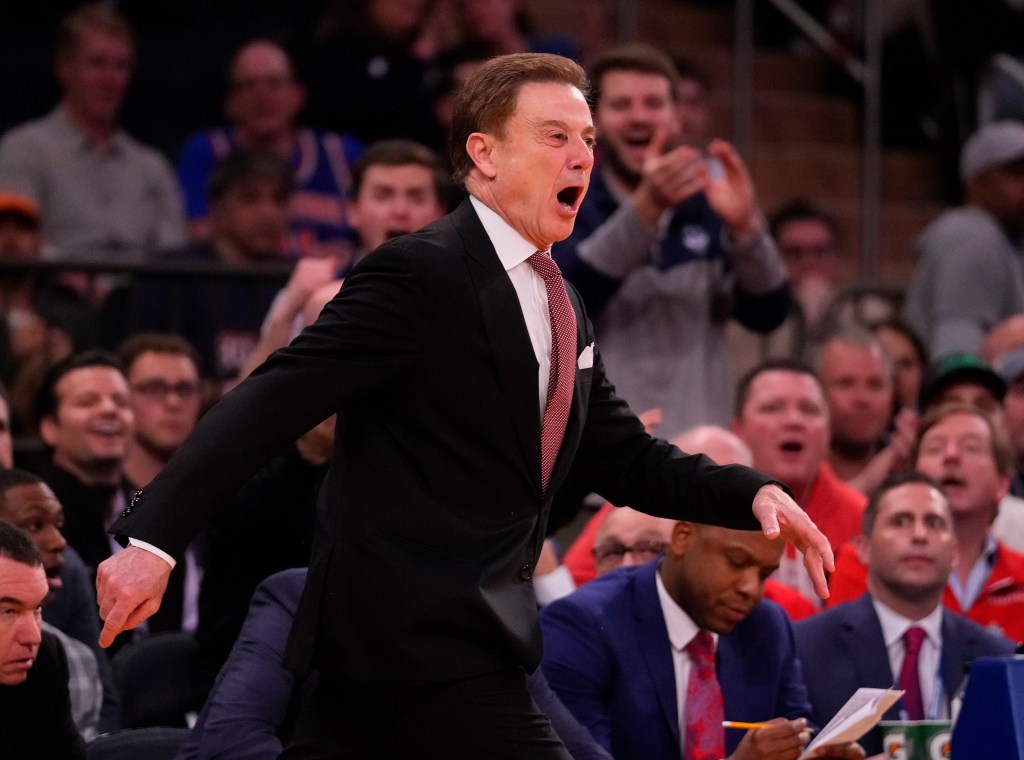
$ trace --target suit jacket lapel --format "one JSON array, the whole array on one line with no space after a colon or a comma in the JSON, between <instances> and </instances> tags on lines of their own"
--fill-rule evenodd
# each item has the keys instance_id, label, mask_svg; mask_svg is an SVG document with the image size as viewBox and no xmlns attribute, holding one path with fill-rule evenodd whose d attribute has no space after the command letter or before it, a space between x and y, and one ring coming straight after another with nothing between
<instances>
[{"instance_id":1,"label":"suit jacket lapel","mask_svg":"<svg viewBox=\"0 0 1024 760\"><path fill-rule=\"evenodd\" d=\"M881 626L869 595L865 594L848 605L847 617L841 635L842 642L851 656L857 676L858 683L865 687L882 688L891 688L896 680L891 670ZM885 713L885 719L899 719L899 701Z\"/></svg>"},{"instance_id":2,"label":"suit jacket lapel","mask_svg":"<svg viewBox=\"0 0 1024 760\"><path fill-rule=\"evenodd\" d=\"M653 686L654 695L657 699L674 741L674 746L678 749L680 740L673 654L657 591L655 576L659 563L651 562L636 577L634 585L634 604L635 630L639 649Z\"/></svg>"},{"instance_id":3,"label":"suit jacket lapel","mask_svg":"<svg viewBox=\"0 0 1024 760\"><path fill-rule=\"evenodd\" d=\"M973 634L963 626L957 625L952 613L944 608L942 617L941 630L942 641L941 664L941 676L945 693L945 697L948 701L956 691L965 675L964 670L965 663L969 662Z\"/></svg>"},{"instance_id":4,"label":"suit jacket lapel","mask_svg":"<svg viewBox=\"0 0 1024 760\"><path fill-rule=\"evenodd\" d=\"M470 275L476 284L485 329L495 365L498 381L507 400L510 415L521 451L538 491L541 483L541 425L538 411L537 378L538 367L516 292L498 258L493 246L470 203L467 199L453 213L451 218L471 260Z\"/></svg>"}]
</instances>

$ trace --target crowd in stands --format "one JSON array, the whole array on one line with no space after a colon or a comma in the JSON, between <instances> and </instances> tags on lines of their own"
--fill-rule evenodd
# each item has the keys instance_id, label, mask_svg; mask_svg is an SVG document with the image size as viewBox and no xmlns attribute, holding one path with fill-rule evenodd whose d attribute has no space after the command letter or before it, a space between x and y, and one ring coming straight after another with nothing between
<instances>
[{"instance_id":1,"label":"crowd in stands","mask_svg":"<svg viewBox=\"0 0 1024 760\"><path fill-rule=\"evenodd\" d=\"M117 664L140 640L183 633L189 638L189 685L177 720L195 722L178 757L276 758L315 675L297 679L283 668L283 652L309 560L319 495L343 420L327 419L283 451L237 494L178 560L159 613L101 650L94 583L97 564L121 549L106 528L170 460L203 413L317 316L355 266L383 243L439 220L460 201L445 146L453 93L475 65L498 53L555 51L589 64L599 157L573 233L551 253L594 319L598 348L618 391L660 436L721 463L747 464L785 485L828 539L838 559L827 604L817 597L797 551L754 533L661 519L606 503L570 478L555 502L553 530L583 513L569 544L550 534L533 580L542 611L545 657L529 688L575 758L796 758L813 728L825 724L857 687L901 685L910 695L886 717L945 719L965 665L976 656L1011 653L1024 631L1024 125L1009 120L983 125L965 142L959 164L965 199L924 230L906 299L866 318L837 309L842 236L834 217L811 200L797 198L766 215L748 166L710 121L708 79L693 65L641 44L599 49L588 17L577 40L539 35L516 0L308 0L286 11L255 2L248 20L183 69L223 77L222 119L188 122L204 105L187 101L148 146L122 127L130 84L170 7L77 3L54 30L58 102L0 135L0 728L4 756L85 757L87 741L126 728ZM745 733L696 726L697 705L706 716L771 724ZM858 758L882 751L876 731L823 757ZM203 15L199 3L182 3L182 29ZM213 3L206 20L221 25L222 4Z\"/></svg>"}]
</instances>

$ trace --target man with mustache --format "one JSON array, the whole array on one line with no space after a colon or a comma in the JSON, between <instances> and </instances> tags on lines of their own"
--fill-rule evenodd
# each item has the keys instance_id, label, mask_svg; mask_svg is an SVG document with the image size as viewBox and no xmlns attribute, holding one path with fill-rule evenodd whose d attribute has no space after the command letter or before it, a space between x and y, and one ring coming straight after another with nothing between
<instances>
[{"instance_id":1,"label":"man with mustache","mask_svg":"<svg viewBox=\"0 0 1024 760\"><path fill-rule=\"evenodd\" d=\"M859 687L887 688L895 684L908 693L884 715L885 719L925 719L949 719L949 701L962 678L964 665L978 657L1012 654L1013 643L942 607L943 590L954 562L956 540L953 528L956 513L936 481L921 473L911 472L891 477L874 493L863 515L863 539L857 550L868 567L866 595L793 625L797 649L817 721L828 721ZM882 752L881 733L876 727L860 740L868 754Z\"/></svg>"},{"instance_id":2,"label":"man with mustache","mask_svg":"<svg viewBox=\"0 0 1024 760\"><path fill-rule=\"evenodd\" d=\"M609 572L541 610L545 650L542 666L549 683L576 718L617 760L675 760L697 758L751 758L796 759L809 737L806 729L811 710L795 654L789 622L781 607L762 599L766 579L778 567L782 545L756 532L732 530L682 521L674 524L666 555L658 560ZM701 660L692 647L699 641L714 641L711 654L714 672L705 680L720 692L717 710L699 697L692 682ZM746 732L722 730L721 720L763 721L773 716L770 727ZM708 720L704 734L714 734L711 754L700 754L708 745L694 746L697 718ZM833 748L818 757L857 758L864 755L856 743Z\"/></svg>"}]
</instances>

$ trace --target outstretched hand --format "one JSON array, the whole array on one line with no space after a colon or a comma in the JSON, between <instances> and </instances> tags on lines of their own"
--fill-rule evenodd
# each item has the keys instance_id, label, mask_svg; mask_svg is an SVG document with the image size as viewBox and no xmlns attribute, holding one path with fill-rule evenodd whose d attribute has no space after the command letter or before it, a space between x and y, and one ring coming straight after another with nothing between
<instances>
[{"instance_id":1,"label":"outstretched hand","mask_svg":"<svg viewBox=\"0 0 1024 760\"><path fill-rule=\"evenodd\" d=\"M826 599L829 595L824 571L835 572L834 557L828 540L814 524L803 510L780 488L772 483L759 488L753 502L753 512L761 524L764 535L770 539L781 537L795 546L803 555L804 564L819 597Z\"/></svg>"},{"instance_id":2,"label":"outstretched hand","mask_svg":"<svg viewBox=\"0 0 1024 760\"><path fill-rule=\"evenodd\" d=\"M117 635L126 630L135 628L158 610L172 569L166 560L148 550L133 546L129 546L101 563L97 570L96 586L100 617L104 622L99 641L101 647L109 647Z\"/></svg>"},{"instance_id":3,"label":"outstretched hand","mask_svg":"<svg viewBox=\"0 0 1024 760\"><path fill-rule=\"evenodd\" d=\"M705 194L711 207L723 220L738 239L752 234L760 228L760 218L754 183L741 157L730 143L717 138L707 145L707 153L721 165L721 176L714 177L708 169L705 161L701 164L705 179Z\"/></svg>"}]
</instances>

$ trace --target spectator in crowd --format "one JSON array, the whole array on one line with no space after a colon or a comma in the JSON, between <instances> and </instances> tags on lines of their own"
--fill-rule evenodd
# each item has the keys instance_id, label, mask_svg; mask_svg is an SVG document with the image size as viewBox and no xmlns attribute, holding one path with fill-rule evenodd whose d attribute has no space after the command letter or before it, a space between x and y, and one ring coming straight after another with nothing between
<instances>
[{"instance_id":1,"label":"spectator in crowd","mask_svg":"<svg viewBox=\"0 0 1024 760\"><path fill-rule=\"evenodd\" d=\"M123 290L108 308L106 321L111 327L107 342L120 342L125 325L133 325L138 329L180 333L199 351L201 376L217 381L226 390L236 381L245 361L256 344L262 322L281 284L273 279L247 279L244 273L278 261L284 267L280 244L287 229L289 204L293 190L293 177L286 160L273 153L244 151L230 154L217 165L210 176L211 241L163 254L167 262L193 262L199 265L215 264L239 270L239 278L212 275L170 279L154 275L139 278L134 287Z\"/></svg>"},{"instance_id":2,"label":"spectator in crowd","mask_svg":"<svg viewBox=\"0 0 1024 760\"><path fill-rule=\"evenodd\" d=\"M946 404L958 403L970 406L990 417L1001 431L1008 434L1010 421L1006 413L1005 401L1008 395L1009 381L982 359L972 354L953 354L938 362L932 367L923 385L920 402L925 413ZM1024 499L1008 492L1000 502L997 516L992 526L993 536L1017 551L1024 552ZM1015 414L1019 413L1012 402L1010 406Z\"/></svg>"},{"instance_id":3,"label":"spectator in crowd","mask_svg":"<svg viewBox=\"0 0 1024 760\"><path fill-rule=\"evenodd\" d=\"M197 422L201 406L198 356L194 348L183 338L177 334L141 333L128 338L118 349L118 357L128 382L130 406L135 422L133 439L122 465L123 476L130 491L141 490L160 472ZM201 570L200 552L194 544L186 550L184 560L172 571L164 600L164 619L178 621L170 624L171 629L194 630L197 624Z\"/></svg>"},{"instance_id":4,"label":"spectator in crowd","mask_svg":"<svg viewBox=\"0 0 1024 760\"><path fill-rule=\"evenodd\" d=\"M1000 356L1013 350L1024 348L1024 313L1019 313L1010 316L995 324L987 333L980 352L981 357L992 365Z\"/></svg>"},{"instance_id":5,"label":"spectator in crowd","mask_svg":"<svg viewBox=\"0 0 1024 760\"><path fill-rule=\"evenodd\" d=\"M866 328L852 326L838 329L824 339L817 358L817 374L825 392L831 432L829 456L830 465L838 477L863 493L869 493L890 474L905 468L909 464L916 438L918 416L911 410L901 410L890 425L893 406L894 380L893 364L880 341Z\"/></svg>"},{"instance_id":6,"label":"spectator in crowd","mask_svg":"<svg viewBox=\"0 0 1024 760\"><path fill-rule=\"evenodd\" d=\"M239 149L272 151L286 159L294 175L295 191L291 201L289 225L285 251L298 255L329 256L346 259L351 252L351 231L346 223L350 183L350 167L362 148L355 139L298 126L296 120L305 103L305 89L297 80L288 54L279 44L268 40L255 40L244 45L234 56L228 74L228 93L224 110L230 125L196 133L186 143L178 162L178 177L184 193L190 238L197 241L208 240L211 232L207 188L211 171L218 161Z\"/></svg>"},{"instance_id":7,"label":"spectator in crowd","mask_svg":"<svg viewBox=\"0 0 1024 760\"><path fill-rule=\"evenodd\" d=\"M303 326L312 322L319 311L303 322L300 312L311 304L321 308L337 291L352 265L390 239L416 231L439 218L445 213L452 189L440 159L433 151L410 139L381 140L370 145L355 163L352 173L352 198L350 204L350 223L358 238L358 244L351 261L339 269L337 261L330 259L298 261L285 288L275 297L261 328L259 340L250 355L241 374L246 376L269 356L271 352L288 344Z\"/></svg>"},{"instance_id":8,"label":"spectator in crowd","mask_svg":"<svg viewBox=\"0 0 1024 760\"><path fill-rule=\"evenodd\" d=\"M950 503L936 480L911 471L890 478L872 495L863 517L863 539L857 551L867 566L867 592L855 599L794 625L796 646L810 694L814 720L828 721L859 687L889 688L894 684L908 693L883 716L889 720L949 719L949 701L958 686L966 665L976 657L1012 654L1013 643L941 606L942 598L954 561L956 540ZM882 752L881 730L874 728L859 741L868 754Z\"/></svg>"},{"instance_id":9,"label":"spectator in crowd","mask_svg":"<svg viewBox=\"0 0 1024 760\"><path fill-rule=\"evenodd\" d=\"M9 398L6 389L0 383L0 468L13 468L13 443L11 413Z\"/></svg>"},{"instance_id":10,"label":"spectator in crowd","mask_svg":"<svg viewBox=\"0 0 1024 760\"><path fill-rule=\"evenodd\" d=\"M119 727L119 703L107 655L98 646L99 628L91 579L80 557L69 547L61 532L64 520L64 510L51 489L37 475L21 470L0 470L0 519L25 532L39 550L49 590L43 605L43 622L53 632L57 632L67 655L71 674L71 697L75 722L85 739Z\"/></svg>"},{"instance_id":11,"label":"spectator in crowd","mask_svg":"<svg viewBox=\"0 0 1024 760\"><path fill-rule=\"evenodd\" d=\"M711 113L710 104L711 82L707 74L690 59L683 57L675 57L674 62L679 76L676 86L676 113L679 124L679 132L682 142L687 145L703 147L711 136Z\"/></svg>"},{"instance_id":12,"label":"spectator in crowd","mask_svg":"<svg viewBox=\"0 0 1024 760\"><path fill-rule=\"evenodd\" d=\"M813 334L820 326L837 284L839 259L839 230L837 221L828 212L803 199L795 199L776 209L769 219L769 227L786 267L791 287L806 330Z\"/></svg>"},{"instance_id":13,"label":"spectator in crowd","mask_svg":"<svg viewBox=\"0 0 1024 760\"><path fill-rule=\"evenodd\" d=\"M58 640L41 629L40 607L48 593L48 586L38 550L22 532L0 520L0 665L0 733L3 737L3 754L12 757L48 757L86 760L85 744L73 721L68 686L69 673L66 655Z\"/></svg>"},{"instance_id":14,"label":"spectator in crowd","mask_svg":"<svg viewBox=\"0 0 1024 760\"><path fill-rule=\"evenodd\" d=\"M947 356L933 363L922 384L918 403L922 414L941 405L957 403L974 407L993 418L999 427L1003 426L1003 402L1007 389L1005 381L997 374L987 362L974 354L956 353Z\"/></svg>"},{"instance_id":15,"label":"spectator in crowd","mask_svg":"<svg viewBox=\"0 0 1024 760\"><path fill-rule=\"evenodd\" d=\"M693 146L679 144L675 66L663 53L647 46L633 46L608 52L591 67L596 94L594 114L602 153L571 236L554 247L553 253L567 279L580 290L601 338L601 352L623 398L637 409L661 408L663 416L660 432L671 437L696 424L725 423L731 412L723 327L730 315L752 329L771 331L788 315L790 297L784 270L758 208L754 186L739 155L725 141L711 141L704 154Z\"/></svg>"},{"instance_id":16,"label":"spectator in crowd","mask_svg":"<svg viewBox=\"0 0 1024 760\"><path fill-rule=\"evenodd\" d=\"M42 375L50 365L74 353L75 347L91 345L96 339L96 314L75 288L76 282L65 273L40 272L27 268L23 271L13 270L0 272L0 303L4 316L4 351L0 351L3 375L10 387L19 422L25 432L35 432L35 414L32 408ZM0 257L25 260L29 264L41 258L43 253L42 221L38 206L26 196L0 190Z\"/></svg>"},{"instance_id":17,"label":"spectator in crowd","mask_svg":"<svg viewBox=\"0 0 1024 760\"><path fill-rule=\"evenodd\" d=\"M928 355L920 336L901 319L888 319L872 326L871 330L882 344L893 367L894 381L894 415L901 409L917 409L920 388L926 371L929 365Z\"/></svg>"},{"instance_id":18,"label":"spectator in crowd","mask_svg":"<svg viewBox=\"0 0 1024 760\"><path fill-rule=\"evenodd\" d=\"M669 519L655 517L625 507L612 509L600 523L595 534L592 551L598 578L620 567L629 567L649 562L663 553L668 546L675 522Z\"/></svg>"},{"instance_id":19,"label":"spectator in crowd","mask_svg":"<svg viewBox=\"0 0 1024 760\"><path fill-rule=\"evenodd\" d=\"M778 566L782 546L758 534L678 521L673 528L667 554L659 560L609 573L542 609L541 618L544 641L543 671L566 706L604 748L621 760L632 758L679 760L681 745L688 757L744 757L774 751L780 757L795 756L810 737L806 730L811 709L795 655L789 621L778 606L762 599L765 580ZM722 729L721 720L764 721L771 716L770 727L742 734ZM856 744L837 748L831 757L864 757Z\"/></svg>"},{"instance_id":20,"label":"spectator in crowd","mask_svg":"<svg viewBox=\"0 0 1024 760\"><path fill-rule=\"evenodd\" d=\"M51 367L44 380L39 399L40 436L50 452L50 460L41 473L61 504L65 506L63 534L93 573L100 562L118 548L105 530L127 503L123 464L133 436L134 420L130 405L130 391L117 359L106 352L95 350L79 354Z\"/></svg>"},{"instance_id":21,"label":"spectator in crowd","mask_svg":"<svg viewBox=\"0 0 1024 760\"><path fill-rule=\"evenodd\" d=\"M966 204L943 214L927 228L917 242L917 267L907 291L905 311L906 320L924 337L931 357L940 358L951 352L979 352L986 332L1001 319L1024 310L1024 272L1020 258L1021 237L1024 233L1024 124L1012 121L996 121L982 127L965 142L960 159L960 177L964 184Z\"/></svg>"},{"instance_id":22,"label":"spectator in crowd","mask_svg":"<svg viewBox=\"0 0 1024 760\"><path fill-rule=\"evenodd\" d=\"M0 142L0 189L13 190L30 198L41 211L43 234L54 256L63 260L107 258L115 262L184 244L184 223L180 194L171 166L158 152L135 141L118 127L118 118L134 65L135 37L127 21L115 11L102 4L86 4L69 14L61 23L57 48L57 74L64 92L60 103L49 115L11 130Z\"/></svg>"},{"instance_id":23,"label":"spectator in crowd","mask_svg":"<svg viewBox=\"0 0 1024 760\"><path fill-rule=\"evenodd\" d=\"M941 485L950 503L957 552L943 597L944 606L979 624L1000 631L1013 640L1024 640L1024 555L1010 549L994 536L992 523L1008 490L1012 453L1004 434L989 416L975 407L954 403L936 407L925 415L915 456L915 469L933 478ZM857 597L865 589L865 569L852 547L845 547L839 554L836 571L831 580L830 606Z\"/></svg>"},{"instance_id":24,"label":"spectator in crowd","mask_svg":"<svg viewBox=\"0 0 1024 760\"><path fill-rule=\"evenodd\" d=\"M1004 423L1007 434L1014 451L1014 471L1011 478L1011 494L1019 498L1024 496L1024 348L1012 350L995 359L994 368L1005 382L1007 387L1006 395L1003 400Z\"/></svg>"},{"instance_id":25,"label":"spectator in crowd","mask_svg":"<svg viewBox=\"0 0 1024 760\"><path fill-rule=\"evenodd\" d=\"M326 4L302 67L303 77L309 87L309 118L311 122L353 136L367 144L375 140L399 137L405 137L436 145L436 127L431 116L429 86L432 70L415 50L432 3L426 0L331 0Z\"/></svg>"},{"instance_id":26,"label":"spectator in crowd","mask_svg":"<svg viewBox=\"0 0 1024 760\"><path fill-rule=\"evenodd\" d=\"M835 551L859 533L859 523L866 500L864 495L839 479L827 460L830 436L829 412L821 382L807 366L792 361L778 360L765 363L746 374L738 383L736 394L736 415L731 429L752 449L754 468L788 485L798 503L827 537ZM803 569L795 552L787 545L776 579L815 601L809 578Z\"/></svg>"}]
</instances>

